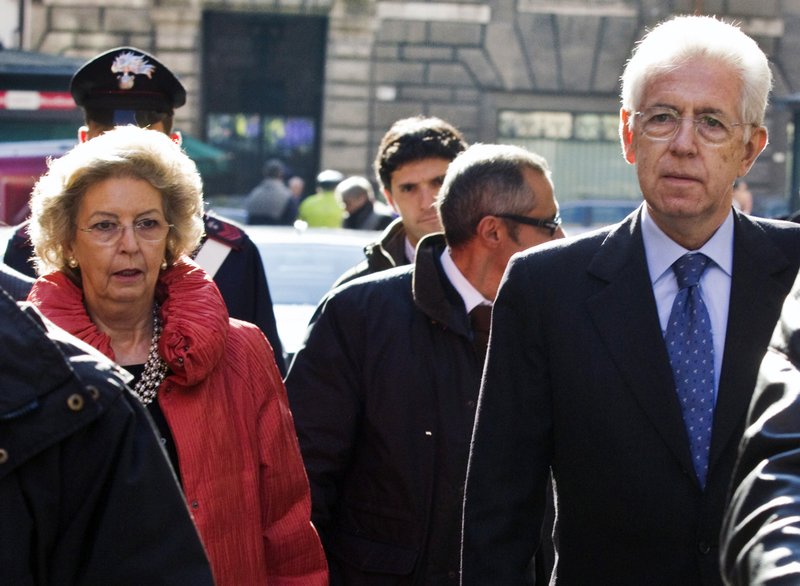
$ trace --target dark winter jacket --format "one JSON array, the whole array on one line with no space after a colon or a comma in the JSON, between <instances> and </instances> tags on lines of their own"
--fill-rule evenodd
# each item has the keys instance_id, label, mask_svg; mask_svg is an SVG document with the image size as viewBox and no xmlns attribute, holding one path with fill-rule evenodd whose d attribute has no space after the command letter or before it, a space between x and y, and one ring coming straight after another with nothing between
<instances>
[{"instance_id":1,"label":"dark winter jacket","mask_svg":"<svg viewBox=\"0 0 800 586\"><path fill-rule=\"evenodd\" d=\"M133 585L150 584L213 584L210 568L176 481L145 410L124 386L122 370L41 317L30 305L21 310L5 293L0 292L0 525L0 582L9 586L95 584Z\"/></svg>"},{"instance_id":2,"label":"dark winter jacket","mask_svg":"<svg viewBox=\"0 0 800 586\"><path fill-rule=\"evenodd\" d=\"M323 299L306 343L293 361L286 383L312 492L312 518L322 537L331 569L331 584L430 584L451 583L429 575L430 567L452 570L451 582L457 584L462 489L482 365L472 343L472 334L463 301L444 275L440 260L445 238L437 233L421 240L415 265L396 268L349 283Z\"/></svg>"},{"instance_id":3,"label":"dark winter jacket","mask_svg":"<svg viewBox=\"0 0 800 586\"><path fill-rule=\"evenodd\" d=\"M726 584L741 586L753 584L775 586L800 584L800 278L785 301L780 319L760 368L757 386L752 401L732 483L733 494L722 531L721 567Z\"/></svg>"},{"instance_id":4,"label":"dark winter jacket","mask_svg":"<svg viewBox=\"0 0 800 586\"><path fill-rule=\"evenodd\" d=\"M410 260L406 257L405 248L406 233L401 218L397 218L384 230L379 240L366 246L364 250L365 259L344 273L335 283L335 287L363 276L376 273L391 268L408 264Z\"/></svg>"}]
</instances>

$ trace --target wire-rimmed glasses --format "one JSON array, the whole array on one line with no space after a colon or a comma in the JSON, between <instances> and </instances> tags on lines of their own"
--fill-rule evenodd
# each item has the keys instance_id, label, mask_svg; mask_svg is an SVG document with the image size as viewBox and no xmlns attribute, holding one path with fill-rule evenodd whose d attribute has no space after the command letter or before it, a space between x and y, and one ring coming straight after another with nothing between
<instances>
[{"instance_id":1,"label":"wire-rimmed glasses","mask_svg":"<svg viewBox=\"0 0 800 586\"><path fill-rule=\"evenodd\" d=\"M131 227L137 238L147 242L158 242L164 239L173 224L167 224L155 218L144 218L136 221L130 226L110 220L102 220L94 223L86 228L80 228L81 231L86 233L97 243L103 245L112 245L119 241L125 229Z\"/></svg>"},{"instance_id":2,"label":"wire-rimmed glasses","mask_svg":"<svg viewBox=\"0 0 800 586\"><path fill-rule=\"evenodd\" d=\"M635 113L640 125L643 136L658 141L664 141L671 140L676 134L683 121L688 120L692 122L697 138L704 144L710 146L719 146L727 143L732 137L736 127L745 126L755 126L751 123L732 122L719 113L705 113L692 117L681 117L674 109L663 107L653 107Z\"/></svg>"}]
</instances>

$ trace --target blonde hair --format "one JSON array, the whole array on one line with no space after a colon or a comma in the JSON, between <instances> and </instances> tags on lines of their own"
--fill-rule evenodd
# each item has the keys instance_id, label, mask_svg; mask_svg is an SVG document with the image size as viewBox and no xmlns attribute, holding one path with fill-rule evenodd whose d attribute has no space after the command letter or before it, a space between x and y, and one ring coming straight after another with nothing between
<instances>
[{"instance_id":1,"label":"blonde hair","mask_svg":"<svg viewBox=\"0 0 800 586\"><path fill-rule=\"evenodd\" d=\"M182 254L190 254L198 245L203 233L203 214L202 182L195 163L166 135L157 131L127 126L116 128L77 146L61 157L50 161L48 170L35 185L31 199L31 213L30 234L35 250L37 271L41 274L54 270L62 270L77 279L76 270L68 266L64 251L64 245L73 241L77 230L76 220L80 204L85 193L91 186L110 178L134 178L146 181L161 193L166 221L173 226L167 238L166 260L170 264Z\"/></svg>"}]
</instances>

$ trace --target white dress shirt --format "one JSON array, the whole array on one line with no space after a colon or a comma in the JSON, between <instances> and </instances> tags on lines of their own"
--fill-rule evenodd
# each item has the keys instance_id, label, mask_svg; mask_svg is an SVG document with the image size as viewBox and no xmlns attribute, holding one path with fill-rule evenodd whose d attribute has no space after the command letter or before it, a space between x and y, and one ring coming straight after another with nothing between
<instances>
[{"instance_id":1,"label":"white dress shirt","mask_svg":"<svg viewBox=\"0 0 800 586\"><path fill-rule=\"evenodd\" d=\"M485 298L466 278L457 267L452 259L450 252L450 248L446 247L440 258L442 266L446 276L463 300L467 314L478 305L492 305L492 301Z\"/></svg>"}]
</instances>

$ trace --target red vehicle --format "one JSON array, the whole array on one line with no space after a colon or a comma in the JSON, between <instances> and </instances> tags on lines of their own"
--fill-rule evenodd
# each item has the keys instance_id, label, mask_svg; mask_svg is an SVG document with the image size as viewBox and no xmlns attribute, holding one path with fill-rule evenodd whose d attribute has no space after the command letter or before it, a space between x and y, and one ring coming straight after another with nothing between
<instances>
[{"instance_id":1,"label":"red vehicle","mask_svg":"<svg viewBox=\"0 0 800 586\"><path fill-rule=\"evenodd\" d=\"M14 225L23 221L29 213L28 202L31 191L38 178L47 170L47 159L59 156L74 146L77 140L43 140L45 141L0 142L0 224Z\"/></svg>"}]
</instances>

